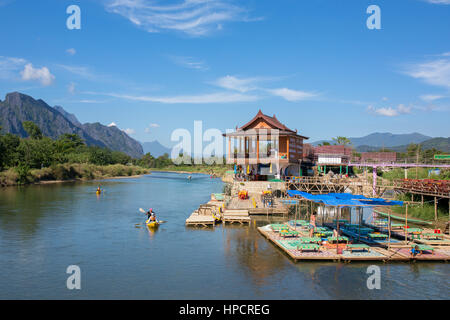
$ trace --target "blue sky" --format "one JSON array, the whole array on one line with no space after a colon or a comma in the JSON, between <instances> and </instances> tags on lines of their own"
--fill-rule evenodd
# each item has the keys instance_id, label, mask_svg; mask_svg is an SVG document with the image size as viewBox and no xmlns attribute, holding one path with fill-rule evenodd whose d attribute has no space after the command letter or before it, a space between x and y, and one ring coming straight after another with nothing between
<instances>
[{"instance_id":1,"label":"blue sky","mask_svg":"<svg viewBox=\"0 0 450 320\"><path fill-rule=\"evenodd\" d=\"M140 142L156 140L170 146L170 133L177 128L193 130L193 120L202 120L204 129L215 128L222 130L244 124L260 110L269 115L276 114L279 120L314 141L339 135L355 137L375 132L409 133L418 132L432 136L449 136L450 94L450 0L350 0L346 1L252 0L233 1L219 0L178 0L174 1L140 0L46 0L40 1L0 0L0 97L11 91L19 91L44 100L51 105L60 105L84 122L114 123ZM81 30L68 30L66 8L74 3L81 8ZM381 30L369 30L366 25L368 5L377 4L381 10Z\"/></svg>"}]
</instances>

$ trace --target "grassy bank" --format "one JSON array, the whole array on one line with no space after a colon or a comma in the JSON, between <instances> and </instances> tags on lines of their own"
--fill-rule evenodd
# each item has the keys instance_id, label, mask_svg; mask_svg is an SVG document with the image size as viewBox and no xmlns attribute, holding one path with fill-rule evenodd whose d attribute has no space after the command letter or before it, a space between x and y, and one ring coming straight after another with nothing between
<instances>
[{"instance_id":1,"label":"grassy bank","mask_svg":"<svg viewBox=\"0 0 450 320\"><path fill-rule=\"evenodd\" d=\"M28 184L53 181L82 180L102 179L107 178L132 176L144 174L149 172L149 170L136 166L129 166L120 164L108 165L103 166L90 164L58 164L46 168L36 169L19 168L17 167L9 169L0 173L0 186L8 186Z\"/></svg>"},{"instance_id":2,"label":"grassy bank","mask_svg":"<svg viewBox=\"0 0 450 320\"><path fill-rule=\"evenodd\" d=\"M227 171L233 169L229 166L223 165L170 165L160 168L151 168L150 171L166 171L183 172L196 173L213 174L219 177L223 177Z\"/></svg>"},{"instance_id":3,"label":"grassy bank","mask_svg":"<svg viewBox=\"0 0 450 320\"><path fill-rule=\"evenodd\" d=\"M420 204L408 204L408 217L412 218L416 218L422 220L434 222L435 220L435 211L433 199L432 197L425 197L423 206ZM438 226L442 226L448 221L449 217L449 205L447 199L439 199L437 208ZM388 208L378 208L379 211L393 214L397 216L406 217L406 205L405 205L401 207L396 206ZM411 200L411 195L401 195L397 196L398 200L407 201Z\"/></svg>"},{"instance_id":4,"label":"grassy bank","mask_svg":"<svg viewBox=\"0 0 450 320\"><path fill-rule=\"evenodd\" d=\"M408 168L407 171L407 177L410 179L427 179L450 180L450 170L446 169L442 169L439 175L435 175L433 174L429 175L430 168ZM405 179L405 170L400 168L396 168L382 173L383 178L391 181L398 179Z\"/></svg>"}]
</instances>

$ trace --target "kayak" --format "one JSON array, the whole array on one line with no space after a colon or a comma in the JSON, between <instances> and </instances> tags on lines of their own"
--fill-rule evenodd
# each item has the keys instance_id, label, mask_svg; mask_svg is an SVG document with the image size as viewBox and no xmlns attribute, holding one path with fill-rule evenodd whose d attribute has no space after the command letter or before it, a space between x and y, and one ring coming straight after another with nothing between
<instances>
[{"instance_id":1,"label":"kayak","mask_svg":"<svg viewBox=\"0 0 450 320\"><path fill-rule=\"evenodd\" d=\"M155 221L149 222L149 220L147 220L146 223L147 227L152 228L157 228L159 226L159 222Z\"/></svg>"},{"instance_id":2,"label":"kayak","mask_svg":"<svg viewBox=\"0 0 450 320\"><path fill-rule=\"evenodd\" d=\"M101 194L101 191L96 191L96 194L99 195Z\"/></svg>"},{"instance_id":3,"label":"kayak","mask_svg":"<svg viewBox=\"0 0 450 320\"><path fill-rule=\"evenodd\" d=\"M418 220L419 219L408 218L408 222L413 224L426 225L432 225L433 223L428 221ZM391 219L397 220L401 221L406 222L406 221L405 217L402 217L394 215L390 215ZM374 210L374 212L381 216L386 217L390 216L387 213L381 212L377 210Z\"/></svg>"}]
</instances>

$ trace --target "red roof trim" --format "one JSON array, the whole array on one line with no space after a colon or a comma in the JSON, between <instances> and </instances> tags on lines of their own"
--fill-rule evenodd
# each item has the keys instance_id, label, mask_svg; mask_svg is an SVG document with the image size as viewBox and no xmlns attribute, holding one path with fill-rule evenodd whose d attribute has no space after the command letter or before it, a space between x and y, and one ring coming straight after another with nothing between
<instances>
[{"instance_id":1,"label":"red roof trim","mask_svg":"<svg viewBox=\"0 0 450 320\"><path fill-rule=\"evenodd\" d=\"M262 119L263 120L274 127L278 129L293 132L297 132L288 128L279 121L275 116L271 117L266 115L262 113L261 109L260 109L256 116L251 120L247 123L238 129L239 130L245 130L258 119Z\"/></svg>"}]
</instances>

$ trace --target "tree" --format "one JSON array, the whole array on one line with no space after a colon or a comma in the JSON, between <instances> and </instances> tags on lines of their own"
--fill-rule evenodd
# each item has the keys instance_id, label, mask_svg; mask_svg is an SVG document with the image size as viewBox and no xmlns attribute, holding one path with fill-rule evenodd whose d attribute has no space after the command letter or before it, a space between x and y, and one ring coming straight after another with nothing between
<instances>
[{"instance_id":1,"label":"tree","mask_svg":"<svg viewBox=\"0 0 450 320\"><path fill-rule=\"evenodd\" d=\"M118 151L112 151L111 154L111 158L112 163L117 164L121 164L125 165L131 162L132 158L126 154L122 152Z\"/></svg>"},{"instance_id":2,"label":"tree","mask_svg":"<svg viewBox=\"0 0 450 320\"><path fill-rule=\"evenodd\" d=\"M4 147L3 160L3 166L6 167L12 167L18 164L19 156L17 150L17 149L20 144L20 138L17 136L10 133L8 133L5 135L0 136L2 143Z\"/></svg>"},{"instance_id":3,"label":"tree","mask_svg":"<svg viewBox=\"0 0 450 320\"><path fill-rule=\"evenodd\" d=\"M26 132L31 139L42 139L43 135L41 130L40 129L36 124L31 121L24 121L22 124L23 127Z\"/></svg>"},{"instance_id":4,"label":"tree","mask_svg":"<svg viewBox=\"0 0 450 320\"><path fill-rule=\"evenodd\" d=\"M56 151L60 153L72 153L76 151L76 149L80 147L85 145L83 140L76 134L69 134L68 133L61 135L55 142L56 147Z\"/></svg>"},{"instance_id":5,"label":"tree","mask_svg":"<svg viewBox=\"0 0 450 320\"><path fill-rule=\"evenodd\" d=\"M93 164L100 165L107 165L112 163L112 158L111 153L108 149L104 148L96 147L90 147L89 150L89 162Z\"/></svg>"},{"instance_id":6,"label":"tree","mask_svg":"<svg viewBox=\"0 0 450 320\"><path fill-rule=\"evenodd\" d=\"M3 142L3 138L0 134L0 171L3 170L3 169L5 165L5 161L6 151L7 151L5 146Z\"/></svg>"},{"instance_id":7,"label":"tree","mask_svg":"<svg viewBox=\"0 0 450 320\"><path fill-rule=\"evenodd\" d=\"M332 139L334 142L335 140L335 145L344 145L344 146L352 144L351 143L351 142L348 138L340 136L337 137Z\"/></svg>"},{"instance_id":8,"label":"tree","mask_svg":"<svg viewBox=\"0 0 450 320\"><path fill-rule=\"evenodd\" d=\"M19 164L25 164L31 168L36 168L47 167L51 165L54 161L55 150L55 146L54 141L47 137L40 139L21 139L17 151L19 155Z\"/></svg>"}]
</instances>

